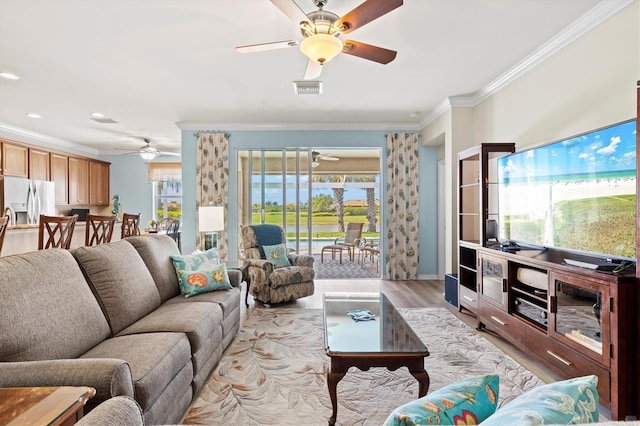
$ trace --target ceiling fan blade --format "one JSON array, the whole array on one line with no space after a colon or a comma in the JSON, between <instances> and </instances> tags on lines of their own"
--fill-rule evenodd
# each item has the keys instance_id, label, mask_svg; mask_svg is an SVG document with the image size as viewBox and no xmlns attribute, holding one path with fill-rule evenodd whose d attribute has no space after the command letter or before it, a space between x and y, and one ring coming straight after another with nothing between
<instances>
[{"instance_id":1,"label":"ceiling fan blade","mask_svg":"<svg viewBox=\"0 0 640 426\"><path fill-rule=\"evenodd\" d=\"M298 41L289 40L287 41L282 41L266 43L251 45L238 46L234 49L238 52L245 53L250 53L264 51L272 50L297 46L300 45Z\"/></svg>"},{"instance_id":2,"label":"ceiling fan blade","mask_svg":"<svg viewBox=\"0 0 640 426\"><path fill-rule=\"evenodd\" d=\"M345 40L342 52L351 55L356 56L383 64L386 64L392 61L396 58L397 52L395 51L375 46L352 40Z\"/></svg>"},{"instance_id":3,"label":"ceiling fan blade","mask_svg":"<svg viewBox=\"0 0 640 426\"><path fill-rule=\"evenodd\" d=\"M322 65L317 62L312 60L308 60L305 72L303 79L306 80L312 80L317 78L320 77L322 70Z\"/></svg>"},{"instance_id":4,"label":"ceiling fan blade","mask_svg":"<svg viewBox=\"0 0 640 426\"><path fill-rule=\"evenodd\" d=\"M316 158L323 160L330 161L338 161L339 159L339 158L328 156L320 155Z\"/></svg>"},{"instance_id":5,"label":"ceiling fan blade","mask_svg":"<svg viewBox=\"0 0 640 426\"><path fill-rule=\"evenodd\" d=\"M336 23L336 29L337 27L342 34L347 34L357 29L395 9L403 4L403 0L367 0L340 18Z\"/></svg>"},{"instance_id":6,"label":"ceiling fan blade","mask_svg":"<svg viewBox=\"0 0 640 426\"><path fill-rule=\"evenodd\" d=\"M164 151L160 151L159 150L158 155L165 156L181 156L181 154L180 153L168 152Z\"/></svg>"},{"instance_id":7,"label":"ceiling fan blade","mask_svg":"<svg viewBox=\"0 0 640 426\"><path fill-rule=\"evenodd\" d=\"M299 25L301 23L309 20L308 16L304 12L293 0L271 0L272 3L282 12L290 19L295 23Z\"/></svg>"}]
</instances>

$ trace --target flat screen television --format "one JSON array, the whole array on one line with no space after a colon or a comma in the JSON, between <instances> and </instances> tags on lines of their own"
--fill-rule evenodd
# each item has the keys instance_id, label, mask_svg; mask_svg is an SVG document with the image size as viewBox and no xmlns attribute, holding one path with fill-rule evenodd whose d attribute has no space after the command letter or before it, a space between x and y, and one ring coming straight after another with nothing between
<instances>
[{"instance_id":1,"label":"flat screen television","mask_svg":"<svg viewBox=\"0 0 640 426\"><path fill-rule=\"evenodd\" d=\"M505 156L497 160L498 186L498 211L499 239L549 248L561 249L608 259L635 260L636 256L636 120L630 120L552 143Z\"/></svg>"}]
</instances>

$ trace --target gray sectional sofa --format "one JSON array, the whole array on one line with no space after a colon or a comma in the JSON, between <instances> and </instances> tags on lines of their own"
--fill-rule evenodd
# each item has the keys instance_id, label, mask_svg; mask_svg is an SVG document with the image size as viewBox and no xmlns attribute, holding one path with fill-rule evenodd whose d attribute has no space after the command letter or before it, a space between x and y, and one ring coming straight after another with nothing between
<instances>
[{"instance_id":1,"label":"gray sectional sofa","mask_svg":"<svg viewBox=\"0 0 640 426\"><path fill-rule=\"evenodd\" d=\"M201 294L187 298L181 295L175 270L170 255L180 255L175 242L166 235L131 237L117 242L67 251L61 249L45 250L0 258L0 387L75 385L93 386L97 392L87 405L87 411L106 400L120 395L133 398L141 406L146 424L169 424L178 422L237 333L240 319L240 272L232 270L228 273L233 288Z\"/></svg>"}]
</instances>

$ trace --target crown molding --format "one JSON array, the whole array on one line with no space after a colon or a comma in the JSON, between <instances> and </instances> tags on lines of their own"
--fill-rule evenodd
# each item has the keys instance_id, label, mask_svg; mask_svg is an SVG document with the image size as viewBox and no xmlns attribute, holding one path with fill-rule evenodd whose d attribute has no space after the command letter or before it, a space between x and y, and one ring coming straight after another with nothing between
<instances>
[{"instance_id":1,"label":"crown molding","mask_svg":"<svg viewBox=\"0 0 640 426\"><path fill-rule=\"evenodd\" d=\"M4 123L0 123L0 136L7 138L12 138L20 141L32 143L39 146L68 152L70 151L75 153L92 156L98 156L101 151L89 147L64 140L36 132L9 125Z\"/></svg>"},{"instance_id":2,"label":"crown molding","mask_svg":"<svg viewBox=\"0 0 640 426\"><path fill-rule=\"evenodd\" d=\"M494 94L542 62L585 34L589 32L637 0L603 0L523 60L478 91L469 96L453 96L446 99L433 109L420 123L421 129L427 126L442 114L452 107L474 107Z\"/></svg>"},{"instance_id":3,"label":"crown molding","mask_svg":"<svg viewBox=\"0 0 640 426\"><path fill-rule=\"evenodd\" d=\"M419 131L421 127L419 123L235 123L231 122L225 123L201 122L177 122L176 125L179 129L189 131L198 131L204 129L225 129L219 131L297 131L350 131Z\"/></svg>"}]
</instances>

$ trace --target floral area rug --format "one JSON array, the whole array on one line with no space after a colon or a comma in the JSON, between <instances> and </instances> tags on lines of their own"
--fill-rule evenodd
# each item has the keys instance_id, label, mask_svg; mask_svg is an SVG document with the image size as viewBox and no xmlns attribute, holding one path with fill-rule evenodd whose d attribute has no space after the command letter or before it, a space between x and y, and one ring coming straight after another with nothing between
<instances>
[{"instance_id":1,"label":"floral area rug","mask_svg":"<svg viewBox=\"0 0 640 426\"><path fill-rule=\"evenodd\" d=\"M326 425L332 411L326 381L326 375L330 362L324 351L322 317L322 311L285 308L255 309L227 351L183 420L183 424L237 425ZM467 377L488 374L498 374L500 378L499 400L501 404L542 383L538 378L444 308L398 309L431 352L425 360L425 367L431 379L430 392ZM394 408L417 398L418 384L405 368L389 371L383 368L374 368L364 372L352 368L338 384L337 391L338 406L337 425L380 425Z\"/></svg>"}]
</instances>

